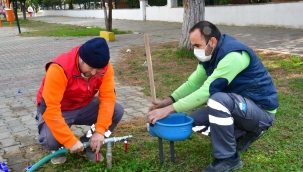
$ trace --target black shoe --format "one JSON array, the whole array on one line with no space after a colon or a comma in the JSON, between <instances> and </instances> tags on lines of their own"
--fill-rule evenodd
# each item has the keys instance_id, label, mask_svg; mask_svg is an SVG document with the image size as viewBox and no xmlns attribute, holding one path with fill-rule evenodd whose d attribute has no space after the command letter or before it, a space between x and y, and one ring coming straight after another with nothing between
<instances>
[{"instance_id":1,"label":"black shoe","mask_svg":"<svg viewBox=\"0 0 303 172\"><path fill-rule=\"evenodd\" d=\"M89 142L89 139L91 138L87 138L85 133L84 135L80 137L80 140L83 144L85 142Z\"/></svg>"},{"instance_id":2,"label":"black shoe","mask_svg":"<svg viewBox=\"0 0 303 172\"><path fill-rule=\"evenodd\" d=\"M262 131L258 134L253 133L255 132L249 132L237 139L237 144L236 148L238 152L242 152L246 151L251 144L262 136L265 133Z\"/></svg>"},{"instance_id":3,"label":"black shoe","mask_svg":"<svg viewBox=\"0 0 303 172\"><path fill-rule=\"evenodd\" d=\"M229 158L223 159L216 159L201 172L228 172L240 168L243 164L237 152L236 154Z\"/></svg>"}]
</instances>

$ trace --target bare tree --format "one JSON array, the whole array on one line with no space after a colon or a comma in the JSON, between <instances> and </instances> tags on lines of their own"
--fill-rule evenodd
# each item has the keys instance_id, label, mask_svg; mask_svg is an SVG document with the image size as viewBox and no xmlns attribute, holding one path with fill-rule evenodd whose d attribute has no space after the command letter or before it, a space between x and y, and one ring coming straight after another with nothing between
<instances>
[{"instance_id":1,"label":"bare tree","mask_svg":"<svg viewBox=\"0 0 303 172\"><path fill-rule=\"evenodd\" d=\"M205 12L205 0L183 0L184 13L183 16L182 35L179 43L179 47L185 47L189 50L192 48L190 42L189 35L189 31L192 26L198 22L204 20Z\"/></svg>"},{"instance_id":2,"label":"bare tree","mask_svg":"<svg viewBox=\"0 0 303 172\"><path fill-rule=\"evenodd\" d=\"M73 9L73 0L70 0L69 3L69 9ZM61 0L59 0L60 4L60 10L61 8Z\"/></svg>"},{"instance_id":3,"label":"bare tree","mask_svg":"<svg viewBox=\"0 0 303 172\"><path fill-rule=\"evenodd\" d=\"M102 5L104 9L104 16L106 28L106 30L110 32L111 30L112 32L112 8L113 8L112 4L112 0L108 0L108 16L107 13L107 9L105 4L105 0L102 0Z\"/></svg>"},{"instance_id":4,"label":"bare tree","mask_svg":"<svg viewBox=\"0 0 303 172\"><path fill-rule=\"evenodd\" d=\"M21 0L19 1L21 5L21 9L23 14L23 20L26 20L26 13L25 0Z\"/></svg>"}]
</instances>

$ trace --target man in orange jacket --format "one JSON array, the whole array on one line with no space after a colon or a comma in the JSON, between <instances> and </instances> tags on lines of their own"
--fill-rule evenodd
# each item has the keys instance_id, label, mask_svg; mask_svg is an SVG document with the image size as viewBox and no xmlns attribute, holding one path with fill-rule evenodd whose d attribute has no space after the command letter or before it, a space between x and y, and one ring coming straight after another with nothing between
<instances>
[{"instance_id":1,"label":"man in orange jacket","mask_svg":"<svg viewBox=\"0 0 303 172\"><path fill-rule=\"evenodd\" d=\"M116 102L114 75L113 67L109 61L110 57L109 49L106 41L102 38L93 38L82 45L73 48L68 52L63 53L46 64L46 74L39 89L36 100L38 109L37 114L39 136L38 141L45 149L53 151L58 149L63 146L72 153L82 152L84 149L82 142L89 141L91 147L85 150L87 155L93 161L95 161L95 153L99 151L105 137L108 137L122 118L124 111L121 105ZM94 125L96 129L90 139L84 135L79 139L73 133L70 128L73 125ZM66 159L65 155L60 157L56 157L51 160L54 164L64 163Z\"/></svg>"}]
</instances>

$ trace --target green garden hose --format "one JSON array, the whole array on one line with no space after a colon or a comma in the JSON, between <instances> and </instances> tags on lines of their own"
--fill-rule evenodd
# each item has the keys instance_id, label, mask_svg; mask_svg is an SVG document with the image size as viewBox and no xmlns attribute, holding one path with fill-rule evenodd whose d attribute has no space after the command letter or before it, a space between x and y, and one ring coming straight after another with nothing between
<instances>
[{"instance_id":1,"label":"green garden hose","mask_svg":"<svg viewBox=\"0 0 303 172\"><path fill-rule=\"evenodd\" d=\"M42 165L44 164L53 158L59 155L64 154L70 152L70 151L64 148L63 148L59 150L58 150L53 153L50 154L42 159L32 166L27 168L26 170L25 168L25 172L33 172L37 169ZM83 144L84 148L90 147L89 146L89 142L84 142Z\"/></svg>"}]
</instances>

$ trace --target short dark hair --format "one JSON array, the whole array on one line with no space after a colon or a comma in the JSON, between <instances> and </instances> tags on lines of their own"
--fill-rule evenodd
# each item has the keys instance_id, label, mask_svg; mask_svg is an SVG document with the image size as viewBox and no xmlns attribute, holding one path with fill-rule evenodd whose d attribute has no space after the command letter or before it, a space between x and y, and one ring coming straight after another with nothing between
<instances>
[{"instance_id":1,"label":"short dark hair","mask_svg":"<svg viewBox=\"0 0 303 172\"><path fill-rule=\"evenodd\" d=\"M210 39L211 37L215 37L219 42L220 36L221 38L221 33L217 27L215 25L208 21L201 21L197 23L190 29L189 33L192 33L195 29L199 29L202 36L204 36L204 37L206 41L206 44Z\"/></svg>"}]
</instances>

